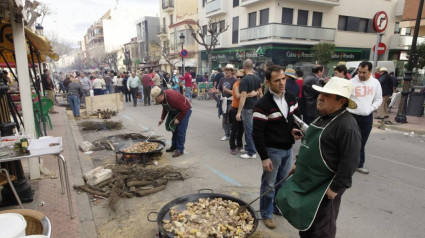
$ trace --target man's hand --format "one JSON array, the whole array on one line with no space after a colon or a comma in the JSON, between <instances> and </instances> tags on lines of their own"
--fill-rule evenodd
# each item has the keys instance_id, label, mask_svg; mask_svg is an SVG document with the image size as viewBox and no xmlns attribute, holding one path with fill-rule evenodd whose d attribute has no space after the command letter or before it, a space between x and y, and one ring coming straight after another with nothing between
<instances>
[{"instance_id":1,"label":"man's hand","mask_svg":"<svg viewBox=\"0 0 425 238\"><path fill-rule=\"evenodd\" d=\"M178 125L179 124L179 120L177 119L175 119L174 122L175 125Z\"/></svg>"},{"instance_id":2,"label":"man's hand","mask_svg":"<svg viewBox=\"0 0 425 238\"><path fill-rule=\"evenodd\" d=\"M267 160L263 160L262 163L263 168L265 171L272 172L273 170L273 164L271 160L269 159L265 159Z\"/></svg>"},{"instance_id":3,"label":"man's hand","mask_svg":"<svg viewBox=\"0 0 425 238\"><path fill-rule=\"evenodd\" d=\"M329 188L328 188L326 192L326 194L328 198L328 199L333 200L338 194L334 192Z\"/></svg>"},{"instance_id":4,"label":"man's hand","mask_svg":"<svg viewBox=\"0 0 425 238\"><path fill-rule=\"evenodd\" d=\"M158 126L160 126L163 122L165 120L162 120L158 121Z\"/></svg>"},{"instance_id":5,"label":"man's hand","mask_svg":"<svg viewBox=\"0 0 425 238\"><path fill-rule=\"evenodd\" d=\"M300 130L295 128L293 129L292 129L291 133L296 141L297 140L298 140L303 138L304 136Z\"/></svg>"},{"instance_id":6,"label":"man's hand","mask_svg":"<svg viewBox=\"0 0 425 238\"><path fill-rule=\"evenodd\" d=\"M293 164L288 174L289 175L293 174L296 168L296 167L295 163L294 166Z\"/></svg>"},{"instance_id":7,"label":"man's hand","mask_svg":"<svg viewBox=\"0 0 425 238\"><path fill-rule=\"evenodd\" d=\"M236 119L237 121L241 121L241 113L237 113L236 115Z\"/></svg>"}]
</instances>

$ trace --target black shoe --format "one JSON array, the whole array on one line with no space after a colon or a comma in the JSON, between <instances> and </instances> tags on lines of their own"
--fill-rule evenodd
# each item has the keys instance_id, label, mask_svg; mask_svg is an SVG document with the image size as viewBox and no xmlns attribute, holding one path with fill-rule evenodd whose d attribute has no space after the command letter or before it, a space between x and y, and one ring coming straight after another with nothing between
<instances>
[{"instance_id":1,"label":"black shoe","mask_svg":"<svg viewBox=\"0 0 425 238\"><path fill-rule=\"evenodd\" d=\"M176 148L175 147L171 147L168 149L166 149L166 152L172 152L176 151Z\"/></svg>"},{"instance_id":2,"label":"black shoe","mask_svg":"<svg viewBox=\"0 0 425 238\"><path fill-rule=\"evenodd\" d=\"M384 116L384 118L389 118L388 114L387 116Z\"/></svg>"},{"instance_id":3,"label":"black shoe","mask_svg":"<svg viewBox=\"0 0 425 238\"><path fill-rule=\"evenodd\" d=\"M385 118L381 117L376 117L373 119L383 120Z\"/></svg>"}]
</instances>

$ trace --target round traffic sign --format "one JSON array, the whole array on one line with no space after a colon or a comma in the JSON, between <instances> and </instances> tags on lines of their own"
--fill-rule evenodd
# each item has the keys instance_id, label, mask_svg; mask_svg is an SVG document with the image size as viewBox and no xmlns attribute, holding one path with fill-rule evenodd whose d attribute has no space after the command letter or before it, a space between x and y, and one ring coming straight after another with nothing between
<instances>
[{"instance_id":1,"label":"round traffic sign","mask_svg":"<svg viewBox=\"0 0 425 238\"><path fill-rule=\"evenodd\" d=\"M188 56L188 51L186 49L182 49L180 53L181 57L185 57L184 58Z\"/></svg>"},{"instance_id":2,"label":"round traffic sign","mask_svg":"<svg viewBox=\"0 0 425 238\"><path fill-rule=\"evenodd\" d=\"M384 54L386 50L386 45L384 43L380 42L378 46L378 55ZM376 44L373 48L374 53L375 52L376 46Z\"/></svg>"},{"instance_id":3,"label":"round traffic sign","mask_svg":"<svg viewBox=\"0 0 425 238\"><path fill-rule=\"evenodd\" d=\"M380 33L384 31L387 27L388 23L388 16L386 12L384 11L380 11L375 14L373 21L373 26L376 32Z\"/></svg>"}]
</instances>

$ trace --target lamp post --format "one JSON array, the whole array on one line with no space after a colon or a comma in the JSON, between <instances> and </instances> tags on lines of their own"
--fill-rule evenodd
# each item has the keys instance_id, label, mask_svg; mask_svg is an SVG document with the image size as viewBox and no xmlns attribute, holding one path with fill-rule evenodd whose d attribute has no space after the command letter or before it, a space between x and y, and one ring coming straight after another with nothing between
<instances>
[{"instance_id":1,"label":"lamp post","mask_svg":"<svg viewBox=\"0 0 425 238\"><path fill-rule=\"evenodd\" d=\"M405 73L404 80L403 90L401 94L402 94L402 98L401 98L397 114L395 121L399 123L407 123L406 117L407 107L407 101L409 93L412 77L413 72L413 68L416 67L417 59L418 56L416 51L416 47L421 18L422 14L423 4L424 6L424 0L420 0L416 21L412 43L410 55Z\"/></svg>"},{"instance_id":2,"label":"lamp post","mask_svg":"<svg viewBox=\"0 0 425 238\"><path fill-rule=\"evenodd\" d=\"M44 27L40 24L37 24L35 27L36 30L35 31L36 34L42 36L43 36Z\"/></svg>"},{"instance_id":3,"label":"lamp post","mask_svg":"<svg viewBox=\"0 0 425 238\"><path fill-rule=\"evenodd\" d=\"M182 52L184 48L183 48L185 41L185 34L184 36L182 32L180 36L179 35L180 41L180 43L182 47ZM182 77L185 73L185 65L184 58L182 55Z\"/></svg>"}]
</instances>

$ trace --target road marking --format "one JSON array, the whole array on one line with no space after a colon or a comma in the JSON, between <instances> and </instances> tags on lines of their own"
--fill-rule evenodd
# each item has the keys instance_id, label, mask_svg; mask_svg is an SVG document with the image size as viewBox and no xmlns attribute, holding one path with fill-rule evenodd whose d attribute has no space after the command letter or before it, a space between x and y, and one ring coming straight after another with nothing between
<instances>
[{"instance_id":1,"label":"road marking","mask_svg":"<svg viewBox=\"0 0 425 238\"><path fill-rule=\"evenodd\" d=\"M241 184L232 178L224 174L218 170L211 166L207 164L203 165L219 176L225 180L236 186L242 186Z\"/></svg>"},{"instance_id":2,"label":"road marking","mask_svg":"<svg viewBox=\"0 0 425 238\"><path fill-rule=\"evenodd\" d=\"M392 162L396 164L411 168L416 169L423 171L425 171L425 168L420 167L416 166L401 162L390 159L385 158L378 156L370 154L367 154L367 155L377 159L383 160L385 161Z\"/></svg>"},{"instance_id":3,"label":"road marking","mask_svg":"<svg viewBox=\"0 0 425 238\"><path fill-rule=\"evenodd\" d=\"M151 128L146 127L142 125L138 125L146 132L152 131L151 130Z\"/></svg>"},{"instance_id":4,"label":"road marking","mask_svg":"<svg viewBox=\"0 0 425 238\"><path fill-rule=\"evenodd\" d=\"M122 117L126 118L127 120L134 121L132 118L126 115L122 115Z\"/></svg>"}]
</instances>

